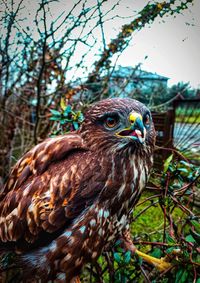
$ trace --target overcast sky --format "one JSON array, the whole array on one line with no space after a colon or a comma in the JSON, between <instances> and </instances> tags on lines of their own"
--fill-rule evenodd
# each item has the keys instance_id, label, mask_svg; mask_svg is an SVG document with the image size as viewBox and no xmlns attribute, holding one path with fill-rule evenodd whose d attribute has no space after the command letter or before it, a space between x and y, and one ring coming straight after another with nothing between
<instances>
[{"instance_id":1,"label":"overcast sky","mask_svg":"<svg viewBox=\"0 0 200 283\"><path fill-rule=\"evenodd\" d=\"M161 74L170 78L169 83L170 85L179 81L189 82L194 87L200 87L200 0L195 0L193 6L188 10L184 11L182 15L179 15L175 18L171 17L165 18L165 23L160 23L160 19L155 21L155 23L149 28L145 28L136 34L133 39L130 47L126 49L119 60L119 63L123 65L127 65L131 62L143 62L143 69ZM149 56L145 61L144 59L145 55Z\"/></svg>"},{"instance_id":2,"label":"overcast sky","mask_svg":"<svg viewBox=\"0 0 200 283\"><path fill-rule=\"evenodd\" d=\"M189 9L178 15L177 14L175 19L173 16L165 17L163 23L161 19L156 19L154 23L133 35L133 39L130 46L126 49L120 57L118 63L125 66L135 65L140 62L143 62L142 69L160 74L170 78L169 85L171 85L181 81L185 82L189 82L192 87L200 87L200 0L194 0L194 5L189 5ZM120 10L120 13L124 14L129 12L130 8L138 9L148 2L145 0L125 0L124 11ZM113 32L106 26L107 34ZM144 58L148 55L147 59Z\"/></svg>"},{"instance_id":3,"label":"overcast sky","mask_svg":"<svg viewBox=\"0 0 200 283\"><path fill-rule=\"evenodd\" d=\"M185 10L180 15L164 17L164 19L157 18L154 22L140 31L133 33L133 38L128 48L123 52L117 63L124 66L134 66L139 63L142 63L142 69L162 75L170 78L169 85L171 85L181 81L185 82L189 82L192 87L200 87L200 0L193 0L195 5L189 5L189 9ZM113 12L113 16L116 15L123 17L136 15L148 2L147 0L121 0L120 4ZM104 28L105 36L107 44L118 34L122 25L126 22L130 22L133 18L124 19L117 18L113 21L106 22ZM73 0L62 0L53 3L53 19L63 11L68 12L73 5L77 1ZM95 60L95 54L99 54L99 48L102 44L101 32L100 27L95 30L95 35L98 39L99 47L95 50L88 55L86 65L90 66ZM31 19L31 13L36 9L37 1L25 0L30 11L28 14ZM108 10L118 0L108 0L103 4L102 12ZM73 65L78 56L81 57L85 47L81 45L80 52L76 52L74 60ZM97 0L87 0L88 6L95 5ZM76 38L76 32L72 35ZM78 16L80 11L76 11ZM77 34L78 37L78 29Z\"/></svg>"}]
</instances>

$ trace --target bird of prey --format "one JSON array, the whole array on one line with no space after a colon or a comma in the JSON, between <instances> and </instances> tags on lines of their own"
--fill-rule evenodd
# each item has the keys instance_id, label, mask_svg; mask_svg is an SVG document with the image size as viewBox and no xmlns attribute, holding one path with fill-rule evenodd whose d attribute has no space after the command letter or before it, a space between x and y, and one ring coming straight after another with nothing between
<instances>
[{"instance_id":1,"label":"bird of prey","mask_svg":"<svg viewBox=\"0 0 200 283\"><path fill-rule=\"evenodd\" d=\"M135 100L127 98L104 99L92 105L85 114L85 118L79 130L65 135L46 139L24 155L14 167L4 188L0 194L0 251L13 251L16 255L16 262L22 269L23 282L47 282L51 280L55 282L75 282L75 278L79 275L85 263L97 260L104 248L117 239L122 239L127 247L131 245L129 230L129 223L133 208L137 202L146 183L153 163L153 153L155 141L155 132L150 111L146 106Z\"/></svg>"}]
</instances>

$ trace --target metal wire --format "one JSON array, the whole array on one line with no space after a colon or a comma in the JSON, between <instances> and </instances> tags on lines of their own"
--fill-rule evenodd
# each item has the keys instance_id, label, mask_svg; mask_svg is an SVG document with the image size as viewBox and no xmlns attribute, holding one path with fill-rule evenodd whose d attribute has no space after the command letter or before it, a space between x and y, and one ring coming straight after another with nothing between
<instances>
[{"instance_id":1,"label":"metal wire","mask_svg":"<svg viewBox=\"0 0 200 283\"><path fill-rule=\"evenodd\" d=\"M200 100L196 100L194 101L181 101L176 103L175 108L175 119L173 135L173 144L175 148L176 148L183 153L187 153L187 157L193 159L193 158L199 162L200 162Z\"/></svg>"}]
</instances>

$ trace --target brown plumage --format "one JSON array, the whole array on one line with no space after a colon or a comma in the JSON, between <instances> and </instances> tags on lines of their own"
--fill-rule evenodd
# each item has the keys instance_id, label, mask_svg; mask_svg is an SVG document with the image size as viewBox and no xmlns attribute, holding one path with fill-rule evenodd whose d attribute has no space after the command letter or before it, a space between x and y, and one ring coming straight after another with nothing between
<instances>
[{"instance_id":1,"label":"brown plumage","mask_svg":"<svg viewBox=\"0 0 200 283\"><path fill-rule=\"evenodd\" d=\"M31 278L40 278L44 283L51 279L57 282L69 281L80 273L82 266L87 262L95 261L101 253L105 246L126 234L129 227L129 219L133 208L146 184L152 163L152 157L155 140L155 133L150 112L142 103L131 99L116 99L103 100L91 106L85 115L85 119L80 129L76 132L48 139L35 147L21 158L14 167L6 184L0 195L0 239L1 249L16 251L18 261L23 269L24 282Z\"/></svg>"}]
</instances>

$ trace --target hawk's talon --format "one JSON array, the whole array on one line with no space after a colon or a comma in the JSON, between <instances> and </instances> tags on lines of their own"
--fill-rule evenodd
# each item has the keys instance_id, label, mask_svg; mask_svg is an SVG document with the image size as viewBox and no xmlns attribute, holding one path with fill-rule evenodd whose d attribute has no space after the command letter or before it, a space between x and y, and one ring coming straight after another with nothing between
<instances>
[{"instance_id":1,"label":"hawk's talon","mask_svg":"<svg viewBox=\"0 0 200 283\"><path fill-rule=\"evenodd\" d=\"M136 249L135 253L144 260L148 263L152 264L154 266L160 271L165 271L173 267L173 265L171 263L166 261L166 258L161 258L159 259L146 254Z\"/></svg>"},{"instance_id":2,"label":"hawk's talon","mask_svg":"<svg viewBox=\"0 0 200 283\"><path fill-rule=\"evenodd\" d=\"M128 230L124 232L122 237L120 238L122 242L122 247L125 249L130 251L132 255L136 254L148 263L152 265L158 269L160 271L165 271L173 267L173 265L169 262L167 260L168 257L162 258L159 259L146 254L138 250L134 245L132 241L130 231Z\"/></svg>"}]
</instances>

